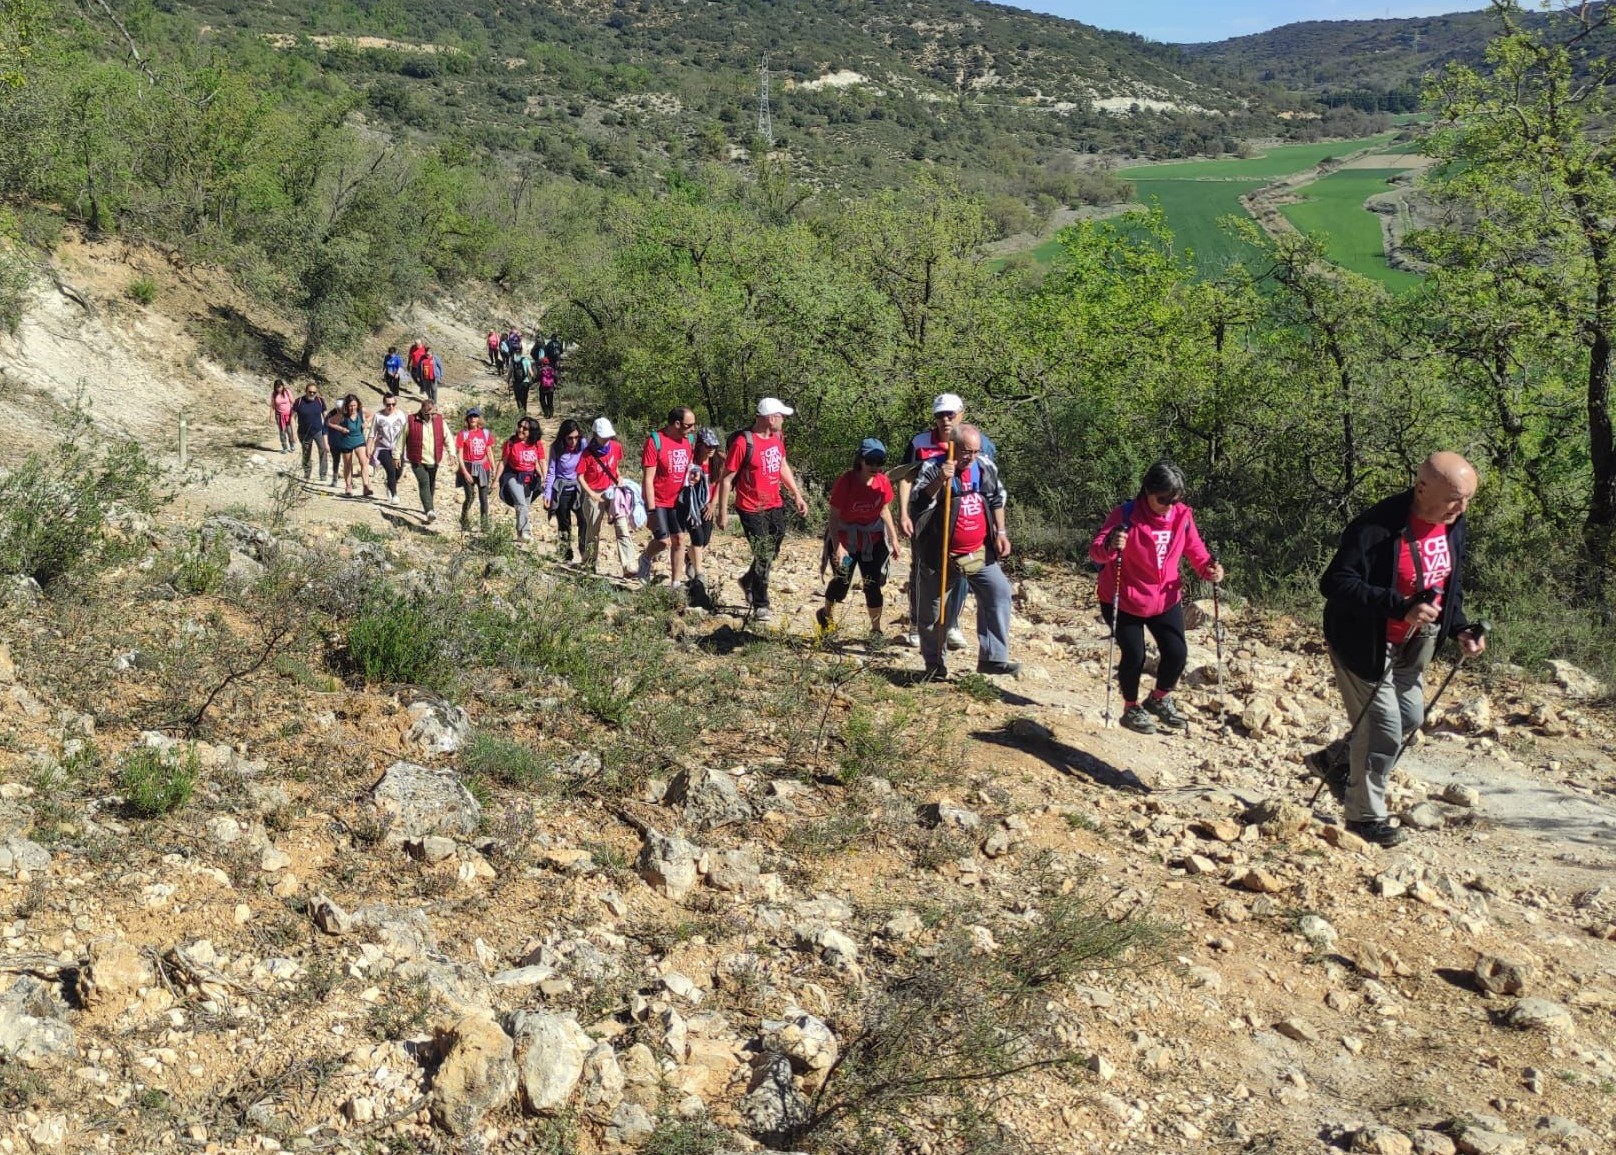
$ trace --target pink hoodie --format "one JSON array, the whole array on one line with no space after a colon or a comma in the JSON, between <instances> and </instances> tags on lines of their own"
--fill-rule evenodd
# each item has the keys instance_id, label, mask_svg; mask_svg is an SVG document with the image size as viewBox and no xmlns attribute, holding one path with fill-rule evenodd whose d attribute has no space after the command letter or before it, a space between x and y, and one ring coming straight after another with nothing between
<instances>
[{"instance_id":1,"label":"pink hoodie","mask_svg":"<svg viewBox=\"0 0 1616 1155\"><path fill-rule=\"evenodd\" d=\"M1179 561L1185 554L1198 575L1204 579L1214 562L1195 525L1192 508L1181 502L1171 507L1163 516L1157 517L1142 496L1131 503L1128 535L1123 549L1121 611L1139 617L1154 617L1180 602L1183 595ZM1117 567L1114 554L1104 546L1106 538L1125 521L1123 505L1113 510L1091 543L1090 558L1101 567L1096 595L1101 603L1109 603L1114 596Z\"/></svg>"}]
</instances>

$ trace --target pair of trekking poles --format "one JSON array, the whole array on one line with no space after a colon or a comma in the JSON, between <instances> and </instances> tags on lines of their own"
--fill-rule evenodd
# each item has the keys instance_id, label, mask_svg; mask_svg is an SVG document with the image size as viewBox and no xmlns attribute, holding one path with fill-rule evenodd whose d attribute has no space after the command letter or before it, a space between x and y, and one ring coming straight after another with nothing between
<instances>
[{"instance_id":1,"label":"pair of trekking poles","mask_svg":"<svg viewBox=\"0 0 1616 1155\"><path fill-rule=\"evenodd\" d=\"M1359 728L1394 672L1394 665L1388 656L1386 668L1354 720L1343 741L1350 755L1350 746ZM1469 654L1461 647L1458 658L1450 668L1433 696L1424 706L1424 715L1428 718L1455 677L1464 666ZM1385 772L1389 774L1398 764L1421 727L1416 727L1404 735ZM1330 781L1333 767L1327 764L1320 768L1318 785L1307 803L1310 810ZM1479 620L1461 629L1458 633L1483 638L1491 631L1491 623L1485 620ZM1434 600L1438 591L1430 589L1417 594L1413 604L1428 603Z\"/></svg>"}]
</instances>

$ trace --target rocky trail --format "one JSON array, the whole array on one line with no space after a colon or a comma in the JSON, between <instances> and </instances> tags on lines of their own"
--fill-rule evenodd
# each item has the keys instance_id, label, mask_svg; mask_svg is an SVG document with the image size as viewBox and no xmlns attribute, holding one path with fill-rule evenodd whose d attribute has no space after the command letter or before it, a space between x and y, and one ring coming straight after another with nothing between
<instances>
[{"instance_id":1,"label":"rocky trail","mask_svg":"<svg viewBox=\"0 0 1616 1155\"><path fill-rule=\"evenodd\" d=\"M602 798L597 780L610 728L584 726L563 685L541 701L472 693L462 704L414 687L339 679L291 654L230 696L195 749L200 776L191 802L159 818L131 816L119 784L82 778L89 758L189 748L137 722L155 676L135 652L66 634L73 608L10 586L0 641L0 1151L743 1151L780 1140L868 1028L867 1007L893 977L943 959L956 931L978 956L1006 950L1065 894L1088 894L1108 917L1157 920L1173 929L1172 947L1152 965L1080 967L1044 996L1041 1032L1080 1060L997 1083L992 1138L965 1149L1012 1152L1603 1152L1616 1148L1616 753L1609 712L1566 670L1559 685L1488 667L1462 673L1398 771L1391 802L1416 837L1389 853L1347 834L1328 795L1310 812L1300 755L1346 729L1312 625L1225 606L1226 729L1205 605L1191 607L1188 736L1143 736L1103 724L1105 643L1087 573L1029 562L1018 569L1012 647L1021 675L914 687L915 652L865 640L856 604L830 639L812 640L818 544L793 537L775 580L781 619L766 630L732 611L672 613L669 631L682 678L733 685L742 723L676 718L691 742L622 797ZM157 448L180 411L194 416L193 460L171 509L115 575L137 589L149 560L207 523L246 574L286 547L405 577L474 557L447 516L426 528L407 496L402 511L287 482L258 377L223 371L197 354L182 319L217 302L203 274L84 247L60 271L89 309L48 286L16 343L0 339L14 438L45 436L77 387L70 365L121 364L145 389L96 397L96 413ZM465 304L410 319L450 362L450 409L498 389L473 367L481 324ZM566 596L579 576L551 565L546 541L485 563L491 601L526 571ZM470 752L490 733L533 751L526 784L473 780ZM920 1105L889 1151L961 1150L941 1113ZM191 599L140 596L153 636L182 637L207 616ZM164 313L130 319L121 287L135 269L162 276ZM82 665L105 685L103 714L74 707L60 665ZM732 603L743 554L739 537L719 538L709 567ZM836 730L843 773L826 773L813 728ZM370 379L368 368L329 368L328 396ZM864 751L852 721L864 709L880 742ZM279 528L255 529L281 501Z\"/></svg>"}]
</instances>

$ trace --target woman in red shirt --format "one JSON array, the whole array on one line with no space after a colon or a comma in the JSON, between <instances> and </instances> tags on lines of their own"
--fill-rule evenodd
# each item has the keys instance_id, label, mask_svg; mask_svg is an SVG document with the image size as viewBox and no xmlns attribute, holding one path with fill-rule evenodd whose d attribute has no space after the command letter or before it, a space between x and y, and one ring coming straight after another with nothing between
<instances>
[{"instance_id":1,"label":"woman in red shirt","mask_svg":"<svg viewBox=\"0 0 1616 1155\"><path fill-rule=\"evenodd\" d=\"M532 541L530 509L533 496L542 484L544 453L540 444L541 430L538 420L524 417L518 421L515 432L503 445L495 476L501 499L517 511L516 539L520 544Z\"/></svg>"},{"instance_id":2,"label":"woman in red shirt","mask_svg":"<svg viewBox=\"0 0 1616 1155\"><path fill-rule=\"evenodd\" d=\"M481 410L475 406L467 410L464 429L457 434L455 440L455 454L459 460L456 484L464 490L460 527L464 533L471 530L470 512L474 500L479 501L482 532L486 533L489 528L489 493L492 479L493 449L493 433L484 427Z\"/></svg>"},{"instance_id":3,"label":"woman in red shirt","mask_svg":"<svg viewBox=\"0 0 1616 1155\"><path fill-rule=\"evenodd\" d=\"M591 574L596 568L602 532L608 520L612 524L622 576L631 579L638 578L637 552L633 540L633 526L629 519L613 515L613 491L622 484L621 471L623 448L609 419L602 417L593 422L591 439L578 465L578 481L589 503L590 524L584 565Z\"/></svg>"},{"instance_id":4,"label":"woman in red shirt","mask_svg":"<svg viewBox=\"0 0 1616 1155\"><path fill-rule=\"evenodd\" d=\"M826 552L836 572L825 593L825 605L814 614L821 631L833 629L833 607L847 598L855 567L861 573L871 635L880 637L884 587L890 561L899 558L899 541L890 507L894 494L885 472L887 450L880 440L868 437L861 443L853 467L838 478L829 494L830 516L826 532Z\"/></svg>"}]
</instances>

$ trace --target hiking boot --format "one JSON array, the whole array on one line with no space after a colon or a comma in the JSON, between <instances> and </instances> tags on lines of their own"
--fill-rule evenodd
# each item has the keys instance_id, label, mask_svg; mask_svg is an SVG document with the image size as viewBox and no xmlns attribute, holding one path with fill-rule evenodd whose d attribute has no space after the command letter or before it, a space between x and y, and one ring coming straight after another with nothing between
<instances>
[{"instance_id":1,"label":"hiking boot","mask_svg":"<svg viewBox=\"0 0 1616 1155\"><path fill-rule=\"evenodd\" d=\"M772 610L766 606L758 606L753 608L752 615L753 620L759 623L770 623L773 619Z\"/></svg>"},{"instance_id":2,"label":"hiking boot","mask_svg":"<svg viewBox=\"0 0 1616 1155\"><path fill-rule=\"evenodd\" d=\"M742 591L747 606L753 605L753 584L754 580L752 572L749 568L738 578L738 583Z\"/></svg>"},{"instance_id":3,"label":"hiking boot","mask_svg":"<svg viewBox=\"0 0 1616 1155\"><path fill-rule=\"evenodd\" d=\"M435 522L437 516L435 510L425 512L425 520L427 524L431 524Z\"/></svg>"},{"instance_id":4,"label":"hiking boot","mask_svg":"<svg viewBox=\"0 0 1616 1155\"><path fill-rule=\"evenodd\" d=\"M1369 820L1350 820L1345 823L1346 829L1362 838L1383 848L1391 848L1408 841L1410 835L1401 827L1393 827L1384 819L1371 819Z\"/></svg>"},{"instance_id":5,"label":"hiking boot","mask_svg":"<svg viewBox=\"0 0 1616 1155\"><path fill-rule=\"evenodd\" d=\"M830 633L835 627L825 607L822 607L815 610L815 620L819 630L823 633Z\"/></svg>"},{"instance_id":6,"label":"hiking boot","mask_svg":"<svg viewBox=\"0 0 1616 1155\"><path fill-rule=\"evenodd\" d=\"M1338 804L1344 804L1350 779L1350 748L1345 739L1336 739L1327 746L1313 751L1304 756L1303 763L1313 777L1321 779Z\"/></svg>"},{"instance_id":7,"label":"hiking boot","mask_svg":"<svg viewBox=\"0 0 1616 1155\"><path fill-rule=\"evenodd\" d=\"M952 628L947 631L946 640L946 647L951 650L963 650L968 645L967 640L960 629Z\"/></svg>"},{"instance_id":8,"label":"hiking boot","mask_svg":"<svg viewBox=\"0 0 1616 1155\"><path fill-rule=\"evenodd\" d=\"M979 660L976 669L979 674L994 675L1015 675L1022 669L1021 664L1013 661L1001 661Z\"/></svg>"},{"instance_id":9,"label":"hiking boot","mask_svg":"<svg viewBox=\"0 0 1616 1155\"><path fill-rule=\"evenodd\" d=\"M950 676L946 665L938 663L927 665L917 681L922 683L939 682L946 682Z\"/></svg>"},{"instance_id":10,"label":"hiking boot","mask_svg":"<svg viewBox=\"0 0 1616 1155\"><path fill-rule=\"evenodd\" d=\"M652 563L650 558L643 554L639 557L635 576L639 582L649 583L652 575Z\"/></svg>"},{"instance_id":11,"label":"hiking boot","mask_svg":"<svg viewBox=\"0 0 1616 1155\"><path fill-rule=\"evenodd\" d=\"M1157 733L1158 727L1156 718L1141 705L1136 704L1125 709L1121 717L1120 722L1123 727L1140 733L1149 734Z\"/></svg>"},{"instance_id":12,"label":"hiking boot","mask_svg":"<svg viewBox=\"0 0 1616 1155\"><path fill-rule=\"evenodd\" d=\"M1152 696L1146 699L1142 706L1162 725L1172 729L1186 729L1189 724L1189 718L1177 709L1170 696L1156 697Z\"/></svg>"}]
</instances>

